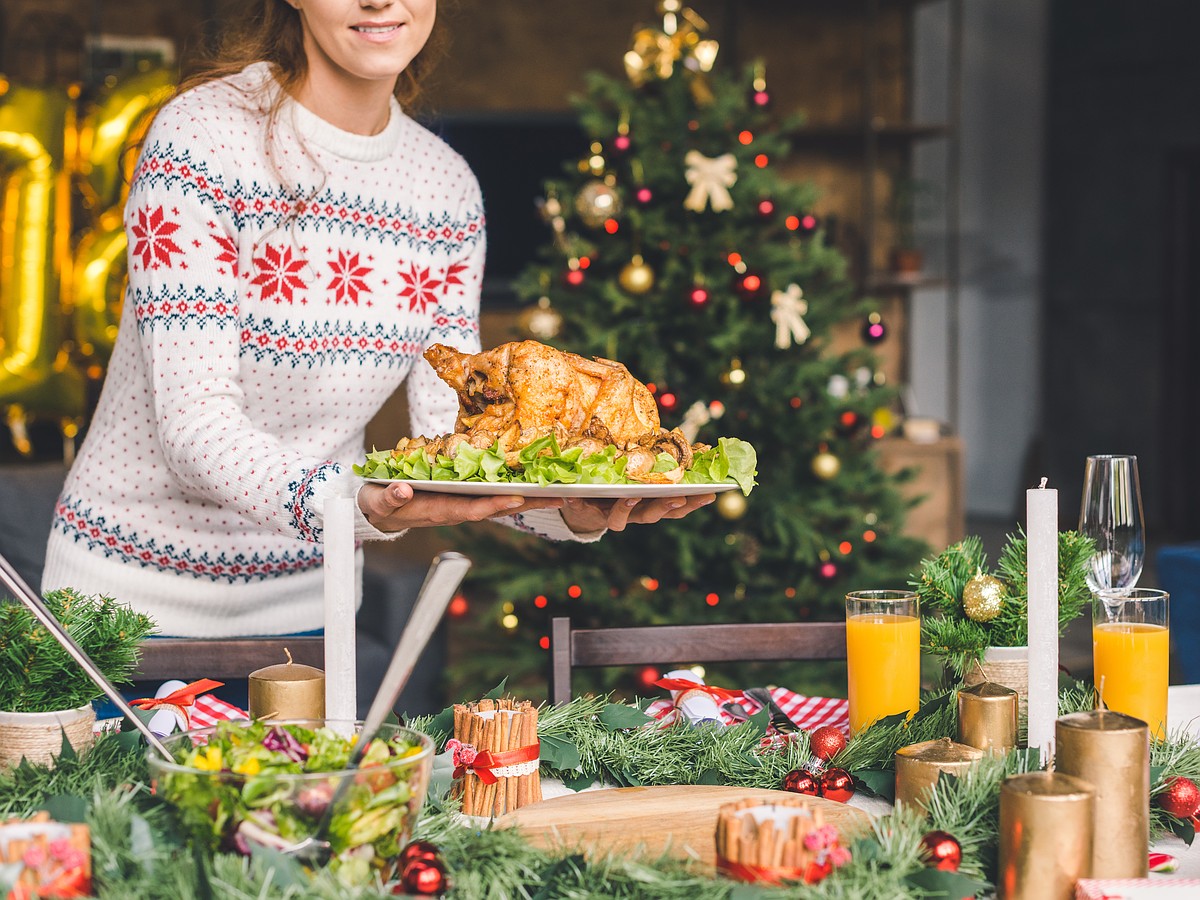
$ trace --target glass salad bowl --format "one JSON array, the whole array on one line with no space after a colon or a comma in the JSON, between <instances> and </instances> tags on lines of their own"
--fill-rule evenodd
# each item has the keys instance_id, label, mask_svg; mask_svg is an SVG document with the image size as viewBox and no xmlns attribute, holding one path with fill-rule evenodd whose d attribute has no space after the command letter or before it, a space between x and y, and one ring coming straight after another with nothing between
<instances>
[{"instance_id":1,"label":"glass salad bowl","mask_svg":"<svg viewBox=\"0 0 1200 900\"><path fill-rule=\"evenodd\" d=\"M176 760L170 763L152 750L148 757L153 793L173 806L192 838L210 849L249 854L254 844L284 851L314 834L342 780L351 780L332 814L325 837L331 844L330 866L343 883L362 884L392 876L396 858L408 842L428 788L434 749L432 740L424 734L395 725L384 725L356 770L344 770L362 723L320 721L231 721L170 736L163 741Z\"/></svg>"}]
</instances>

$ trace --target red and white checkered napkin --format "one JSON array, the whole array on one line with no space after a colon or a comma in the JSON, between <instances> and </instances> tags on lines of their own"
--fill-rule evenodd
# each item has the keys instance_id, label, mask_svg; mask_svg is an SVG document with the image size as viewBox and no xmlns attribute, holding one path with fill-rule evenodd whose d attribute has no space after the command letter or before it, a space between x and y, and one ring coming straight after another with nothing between
<instances>
[{"instance_id":1,"label":"red and white checkered napkin","mask_svg":"<svg viewBox=\"0 0 1200 900\"><path fill-rule=\"evenodd\" d=\"M247 712L210 694L205 694L197 697L193 706L188 709L189 723L190 728L200 728L215 725L220 721L245 719L249 718Z\"/></svg>"},{"instance_id":2,"label":"red and white checkered napkin","mask_svg":"<svg viewBox=\"0 0 1200 900\"><path fill-rule=\"evenodd\" d=\"M826 725L832 725L849 734L848 701L844 699L803 696L783 687L771 688L771 694L775 702L800 729L807 731ZM678 710L668 698L655 701L647 707L645 713L666 723L678 720ZM748 697L743 697L736 701L750 716L761 710L760 704ZM720 713L723 723L727 725L736 724L738 720L721 706Z\"/></svg>"},{"instance_id":3,"label":"red and white checkered napkin","mask_svg":"<svg viewBox=\"0 0 1200 900\"><path fill-rule=\"evenodd\" d=\"M1076 900L1147 900L1190 900L1200 895L1200 878L1152 878L1146 879L1081 879L1076 883L1075 896Z\"/></svg>"}]
</instances>

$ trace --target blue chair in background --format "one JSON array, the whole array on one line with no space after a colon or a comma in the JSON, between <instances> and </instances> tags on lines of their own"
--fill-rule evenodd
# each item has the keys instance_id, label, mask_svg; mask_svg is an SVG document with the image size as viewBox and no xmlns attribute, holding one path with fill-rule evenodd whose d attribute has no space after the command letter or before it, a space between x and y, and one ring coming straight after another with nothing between
<instances>
[{"instance_id":1,"label":"blue chair in background","mask_svg":"<svg viewBox=\"0 0 1200 900\"><path fill-rule=\"evenodd\" d=\"M1170 594L1170 624L1173 649L1173 667L1178 669L1188 683L1200 683L1200 653L1195 652L1200 638L1200 542L1161 547L1154 558L1160 587Z\"/></svg>"}]
</instances>

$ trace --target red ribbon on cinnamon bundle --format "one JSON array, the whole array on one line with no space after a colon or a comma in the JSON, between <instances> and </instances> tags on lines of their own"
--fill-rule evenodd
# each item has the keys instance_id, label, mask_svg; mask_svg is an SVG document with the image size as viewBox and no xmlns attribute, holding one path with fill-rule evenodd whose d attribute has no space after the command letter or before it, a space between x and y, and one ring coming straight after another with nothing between
<instances>
[{"instance_id":1,"label":"red ribbon on cinnamon bundle","mask_svg":"<svg viewBox=\"0 0 1200 900\"><path fill-rule=\"evenodd\" d=\"M452 752L452 759L454 764L453 779L460 779L469 773L475 774L484 784L493 784L498 782L498 777L492 770L535 761L540 757L540 742L508 751L479 751L473 746L451 738L446 743L446 749Z\"/></svg>"},{"instance_id":2,"label":"red ribbon on cinnamon bundle","mask_svg":"<svg viewBox=\"0 0 1200 900\"><path fill-rule=\"evenodd\" d=\"M816 883L823 879L833 869L830 863L821 864L813 862L803 867L787 867L754 865L728 860L718 857L717 862L718 871L736 881L747 883L759 883L778 886L787 881L795 882Z\"/></svg>"}]
</instances>

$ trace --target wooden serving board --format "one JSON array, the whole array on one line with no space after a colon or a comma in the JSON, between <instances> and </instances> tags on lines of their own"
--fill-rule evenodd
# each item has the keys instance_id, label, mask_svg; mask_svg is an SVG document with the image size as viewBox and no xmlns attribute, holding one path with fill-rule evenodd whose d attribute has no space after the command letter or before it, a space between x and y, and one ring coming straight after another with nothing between
<instances>
[{"instance_id":1,"label":"wooden serving board","mask_svg":"<svg viewBox=\"0 0 1200 900\"><path fill-rule=\"evenodd\" d=\"M718 810L722 805L751 797L767 802L782 795L794 799L796 795L774 790L704 785L680 785L622 788L584 792L556 798L522 808L497 819L496 827L519 827L533 845L546 849L555 848L578 849L589 855L642 850L652 858L667 852L675 856L696 858L709 865L715 864L715 831ZM810 797L812 807L820 809L827 823L835 825L844 836L867 828L870 817L859 809L817 797Z\"/></svg>"}]
</instances>

